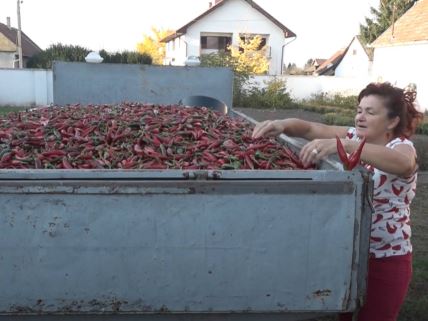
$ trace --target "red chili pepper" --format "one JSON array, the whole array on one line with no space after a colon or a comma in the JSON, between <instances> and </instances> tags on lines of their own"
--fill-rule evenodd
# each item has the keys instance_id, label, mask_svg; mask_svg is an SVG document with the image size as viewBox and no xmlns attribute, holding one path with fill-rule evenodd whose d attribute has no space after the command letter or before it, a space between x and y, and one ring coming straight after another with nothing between
<instances>
[{"instance_id":1,"label":"red chili pepper","mask_svg":"<svg viewBox=\"0 0 428 321\"><path fill-rule=\"evenodd\" d=\"M154 134L153 138L153 142L155 146L159 147L162 143L156 134L155 136Z\"/></svg>"},{"instance_id":2,"label":"red chili pepper","mask_svg":"<svg viewBox=\"0 0 428 321\"><path fill-rule=\"evenodd\" d=\"M366 141L366 140L365 136L363 139L356 150L348 156L341 142L340 138L336 135L337 145L338 155L342 162L345 170L351 170L353 169L359 164L362 151Z\"/></svg>"},{"instance_id":3,"label":"red chili pepper","mask_svg":"<svg viewBox=\"0 0 428 321\"><path fill-rule=\"evenodd\" d=\"M73 167L69 162L66 157L63 157L62 162L63 167L66 169L72 169Z\"/></svg>"},{"instance_id":4,"label":"red chili pepper","mask_svg":"<svg viewBox=\"0 0 428 321\"><path fill-rule=\"evenodd\" d=\"M341 142L340 138L336 135L337 147L337 149L339 157L343 164L345 170L348 170L349 166L349 160L346 152L342 143Z\"/></svg>"},{"instance_id":5,"label":"red chili pepper","mask_svg":"<svg viewBox=\"0 0 428 321\"><path fill-rule=\"evenodd\" d=\"M250 157L248 156L250 155L245 155L244 159L245 161L246 166L250 168L250 169L254 169L254 164Z\"/></svg>"},{"instance_id":6,"label":"red chili pepper","mask_svg":"<svg viewBox=\"0 0 428 321\"><path fill-rule=\"evenodd\" d=\"M66 155L66 152L65 152L61 150L53 150L51 151L46 151L42 153L42 156L49 158L52 157L61 157Z\"/></svg>"},{"instance_id":7,"label":"red chili pepper","mask_svg":"<svg viewBox=\"0 0 428 321\"><path fill-rule=\"evenodd\" d=\"M27 165L37 168L104 168L144 168L148 167L210 169L220 168L237 169L242 168L267 169L272 168L281 169L290 167L289 162L295 163L298 168L303 168L297 157L287 147L281 146L274 140L263 138L253 141L251 137L251 125L238 118L230 118L211 111L206 108L182 108L174 105L168 106L158 106L126 103L119 106L99 105L80 106L76 105L59 108L40 109L36 111L21 113L20 121L16 113L13 117L0 118L0 164L0 168L20 168Z\"/></svg>"}]
</instances>

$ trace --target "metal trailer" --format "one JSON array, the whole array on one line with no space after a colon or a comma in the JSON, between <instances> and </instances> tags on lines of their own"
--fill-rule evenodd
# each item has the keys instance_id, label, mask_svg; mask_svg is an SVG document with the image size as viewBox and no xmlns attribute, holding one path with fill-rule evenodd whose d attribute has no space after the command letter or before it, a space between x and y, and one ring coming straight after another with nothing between
<instances>
[{"instance_id":1,"label":"metal trailer","mask_svg":"<svg viewBox=\"0 0 428 321\"><path fill-rule=\"evenodd\" d=\"M364 297L370 227L372 182L369 175L363 171L344 172L338 163L329 160L324 162L319 170L301 171L266 171L98 170L0 170L0 320L234 320L302 320L339 312L357 310ZM300 143L286 137L281 138L295 147Z\"/></svg>"}]
</instances>

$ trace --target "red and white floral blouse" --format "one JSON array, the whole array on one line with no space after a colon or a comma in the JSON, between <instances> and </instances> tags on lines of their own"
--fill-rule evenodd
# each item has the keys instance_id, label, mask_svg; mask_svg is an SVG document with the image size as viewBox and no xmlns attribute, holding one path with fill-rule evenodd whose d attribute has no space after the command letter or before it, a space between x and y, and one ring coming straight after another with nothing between
<instances>
[{"instance_id":1,"label":"red and white floral blouse","mask_svg":"<svg viewBox=\"0 0 428 321\"><path fill-rule=\"evenodd\" d=\"M375 210L372 219L370 246L370 253L377 258L406 254L412 252L412 247L410 239L411 235L410 218L410 204L415 195L416 188L417 174L416 170L410 177L403 178L396 175L390 174L377 169L370 165L365 167L373 173L374 187L373 205ZM414 148L412 142L405 138L395 138L386 145L387 148L394 149L396 145L403 144L409 145ZM347 138L353 140L359 140L356 134L356 128L350 128L347 134Z\"/></svg>"}]
</instances>

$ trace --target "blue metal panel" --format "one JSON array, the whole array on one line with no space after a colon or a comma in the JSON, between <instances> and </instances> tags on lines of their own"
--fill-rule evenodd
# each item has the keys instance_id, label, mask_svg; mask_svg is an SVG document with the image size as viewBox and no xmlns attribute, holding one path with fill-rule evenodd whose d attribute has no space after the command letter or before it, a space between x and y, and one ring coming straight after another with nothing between
<instances>
[{"instance_id":1,"label":"blue metal panel","mask_svg":"<svg viewBox=\"0 0 428 321\"><path fill-rule=\"evenodd\" d=\"M191 67L161 66L117 64L96 64L56 61L53 65L53 84L54 104L61 105L78 103L85 104L111 104L120 103L125 101L161 104L176 104L183 98L194 95L210 96L224 102L227 106L232 107L233 72L227 68Z\"/></svg>"}]
</instances>

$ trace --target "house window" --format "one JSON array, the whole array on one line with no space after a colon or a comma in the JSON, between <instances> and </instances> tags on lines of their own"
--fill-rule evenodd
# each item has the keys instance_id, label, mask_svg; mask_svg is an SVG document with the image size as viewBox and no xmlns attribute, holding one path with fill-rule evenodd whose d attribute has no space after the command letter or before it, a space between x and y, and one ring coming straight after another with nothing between
<instances>
[{"instance_id":1,"label":"house window","mask_svg":"<svg viewBox=\"0 0 428 321\"><path fill-rule=\"evenodd\" d=\"M353 55L357 55L357 50L355 49L353 49Z\"/></svg>"},{"instance_id":2,"label":"house window","mask_svg":"<svg viewBox=\"0 0 428 321\"><path fill-rule=\"evenodd\" d=\"M261 50L265 45L266 47L267 41L267 37L265 36L261 36L261 41L257 49L257 50ZM245 36L240 36L240 39L242 42L249 41L256 35L243 35ZM239 49L240 52L243 52L243 48L241 46Z\"/></svg>"},{"instance_id":3,"label":"house window","mask_svg":"<svg viewBox=\"0 0 428 321\"><path fill-rule=\"evenodd\" d=\"M201 36L201 49L205 49L220 50L229 51L228 47L232 44L232 37L230 36Z\"/></svg>"}]
</instances>

